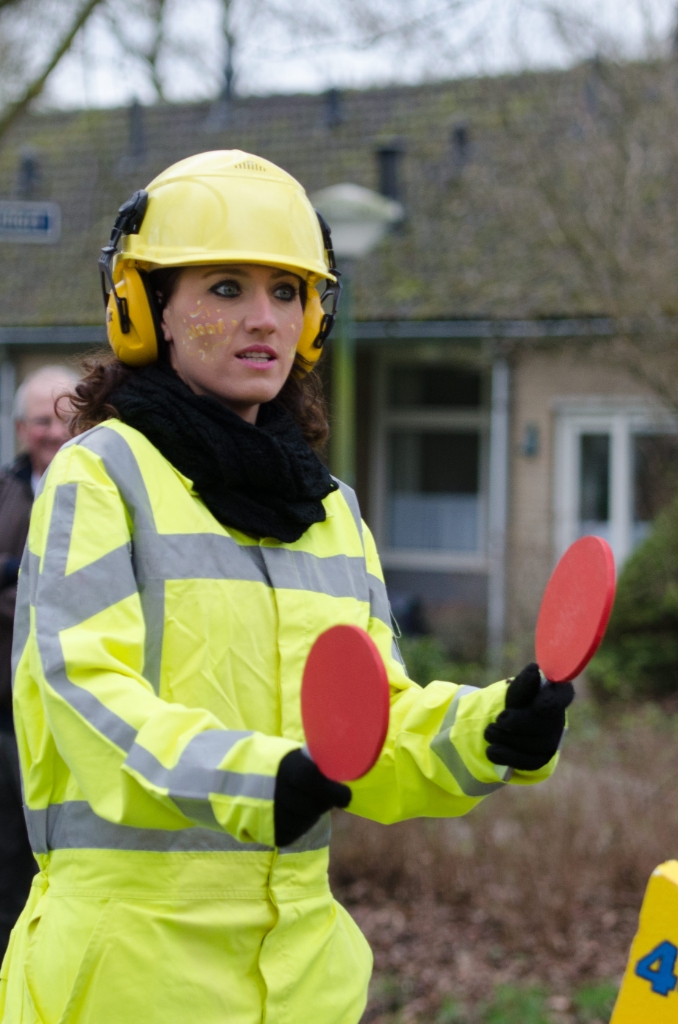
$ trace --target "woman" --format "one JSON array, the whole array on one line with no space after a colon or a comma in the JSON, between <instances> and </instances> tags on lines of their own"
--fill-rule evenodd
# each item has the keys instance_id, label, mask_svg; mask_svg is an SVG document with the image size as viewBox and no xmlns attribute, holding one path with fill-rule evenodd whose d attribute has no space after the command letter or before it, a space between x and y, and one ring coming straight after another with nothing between
<instances>
[{"instance_id":1,"label":"woman","mask_svg":"<svg viewBox=\"0 0 678 1024\"><path fill-rule=\"evenodd\" d=\"M199 154L168 169L122 207L100 265L115 289L108 301L109 338L118 358L95 361L76 392L78 435L57 454L36 502L21 578L15 649L15 706L29 829L40 870L3 965L0 1016L6 1024L109 1024L199 1021L203 1024L355 1024L363 1011L372 958L365 940L327 888L329 809L338 805L385 823L419 815L459 815L507 782L526 784L551 775L572 688L541 686L537 666L482 691L440 682L421 689L407 677L392 638L386 594L375 546L350 490L331 478L313 450L328 435L319 385L312 368L333 317L322 312L316 287L323 279L336 304L338 288L329 238L297 181L266 160L236 151ZM368 629L386 662L392 693L391 729L383 754L370 774L348 787L327 780L304 754L298 692L304 663L315 637L337 622Z\"/></svg>"}]
</instances>

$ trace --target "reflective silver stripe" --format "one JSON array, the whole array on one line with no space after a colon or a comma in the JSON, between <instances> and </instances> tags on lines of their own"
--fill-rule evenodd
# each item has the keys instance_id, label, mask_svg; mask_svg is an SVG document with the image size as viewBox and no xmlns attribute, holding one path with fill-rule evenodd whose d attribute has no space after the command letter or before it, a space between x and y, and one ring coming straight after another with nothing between
<instances>
[{"instance_id":1,"label":"reflective silver stripe","mask_svg":"<svg viewBox=\"0 0 678 1024\"><path fill-rule=\"evenodd\" d=\"M222 831L222 827L217 820L210 802L203 799L185 799L173 794L173 801L175 804L187 818L195 824L213 830Z\"/></svg>"},{"instance_id":2,"label":"reflective silver stripe","mask_svg":"<svg viewBox=\"0 0 678 1024\"><path fill-rule=\"evenodd\" d=\"M46 482L47 476L47 470L42 475L39 480L33 496L34 501L41 495L44 490Z\"/></svg>"},{"instance_id":3,"label":"reflective silver stripe","mask_svg":"<svg viewBox=\"0 0 678 1024\"><path fill-rule=\"evenodd\" d=\"M77 444L99 456L104 464L107 473L117 488L133 523L134 547L134 566L146 629L144 651L144 676L158 694L160 687L161 662L165 615L165 598L164 583L145 578L139 571L138 559L145 547L142 540L157 536L154 517L148 492L136 458L127 441L117 432L105 427L98 426L74 439L70 444Z\"/></svg>"},{"instance_id":4,"label":"reflective silver stripe","mask_svg":"<svg viewBox=\"0 0 678 1024\"><path fill-rule=\"evenodd\" d=\"M360 539L362 548L364 553L363 524L358 501L354 490L341 480L333 476L332 478L338 486L341 494L349 508L353 517Z\"/></svg>"},{"instance_id":5,"label":"reflective silver stripe","mask_svg":"<svg viewBox=\"0 0 678 1024\"><path fill-rule=\"evenodd\" d=\"M406 674L409 679L409 673L403 657L397 642L394 636L392 636L392 643L391 652L392 656L396 661L400 663L405 670Z\"/></svg>"},{"instance_id":6,"label":"reflective silver stripe","mask_svg":"<svg viewBox=\"0 0 678 1024\"><path fill-rule=\"evenodd\" d=\"M363 602L369 602L369 593L363 557L351 557L343 554L321 557L303 551L272 547L260 547L260 551L264 559L271 585L277 589L306 590L339 598L350 597Z\"/></svg>"},{"instance_id":7,"label":"reflective silver stripe","mask_svg":"<svg viewBox=\"0 0 678 1024\"><path fill-rule=\"evenodd\" d=\"M370 616L379 620L384 623L392 634L391 655L404 669L407 675L407 668L392 627L392 614L385 584L381 579L368 572L367 577L370 596Z\"/></svg>"},{"instance_id":8,"label":"reflective silver stripe","mask_svg":"<svg viewBox=\"0 0 678 1024\"><path fill-rule=\"evenodd\" d=\"M368 572L367 577L369 591L370 609L370 613L371 617L378 618L391 628L391 616L390 607L385 584L376 576Z\"/></svg>"},{"instance_id":9,"label":"reflective silver stripe","mask_svg":"<svg viewBox=\"0 0 678 1024\"><path fill-rule=\"evenodd\" d=\"M38 581L37 603L49 605L53 631L57 632L77 625L138 592L132 569L129 546L125 544L111 551L97 560L65 576L52 574L50 561L51 552L47 552L43 571ZM78 485L60 485L59 491L64 488Z\"/></svg>"},{"instance_id":10,"label":"reflective silver stripe","mask_svg":"<svg viewBox=\"0 0 678 1024\"><path fill-rule=\"evenodd\" d=\"M230 747L252 733L221 730L214 730L199 734L188 744L176 766L170 769L162 765L154 755L136 743L130 751L125 763L153 784L166 789L171 797L185 800L208 801L210 794L221 794L233 797L240 796L272 801L275 787L275 777L251 773L240 773L218 768L213 764L221 761ZM220 743L224 753L214 755ZM214 732L214 739L209 733Z\"/></svg>"},{"instance_id":11,"label":"reflective silver stripe","mask_svg":"<svg viewBox=\"0 0 678 1024\"><path fill-rule=\"evenodd\" d=\"M24 804L24 813L30 845L33 853L49 853L48 834L48 822L50 809L30 809Z\"/></svg>"},{"instance_id":12,"label":"reflective silver stripe","mask_svg":"<svg viewBox=\"0 0 678 1024\"><path fill-rule=\"evenodd\" d=\"M30 605L35 605L40 566L40 557L27 549L28 561L27 567L29 578L29 585Z\"/></svg>"},{"instance_id":13,"label":"reflective silver stripe","mask_svg":"<svg viewBox=\"0 0 678 1024\"><path fill-rule=\"evenodd\" d=\"M446 732L454 725L460 701L463 697L473 692L475 692L480 688L469 685L463 685L458 688L453 699L450 704L444 717L438 735Z\"/></svg>"},{"instance_id":14,"label":"reflective silver stripe","mask_svg":"<svg viewBox=\"0 0 678 1024\"><path fill-rule=\"evenodd\" d=\"M456 693L444 717L440 730L432 740L429 746L445 765L455 779L463 793L470 797L481 797L489 794L503 787L506 782L485 783L476 779L470 772L450 737L450 731L455 722L459 704L462 697L479 689L472 686L461 686Z\"/></svg>"},{"instance_id":15,"label":"reflective silver stripe","mask_svg":"<svg viewBox=\"0 0 678 1024\"><path fill-rule=\"evenodd\" d=\"M149 497L134 455L126 440L110 428L99 427L75 440L100 456L109 475L120 491L123 500L134 521L134 562L142 603L146 602L144 591L150 580L165 581L176 579L232 579L257 582L279 589L299 589L326 594L333 597L353 597L361 601L369 601L364 556L350 557L343 554L324 557L308 552L279 547L239 544L229 535L204 533L192 534L161 534L155 528ZM340 483L342 490L362 537L362 525L353 490Z\"/></svg>"},{"instance_id":16,"label":"reflective silver stripe","mask_svg":"<svg viewBox=\"0 0 678 1024\"><path fill-rule=\"evenodd\" d=\"M156 695L160 693L160 684L165 616L165 586L164 581L150 581L143 585L139 586L139 592L145 628L144 647L144 662L143 673L144 677L152 686Z\"/></svg>"},{"instance_id":17,"label":"reflective silver stripe","mask_svg":"<svg viewBox=\"0 0 678 1024\"><path fill-rule=\"evenodd\" d=\"M86 801L71 801L51 806L46 809L24 809L31 846L35 853L45 853L57 849L110 849L155 852L271 852L273 848L262 844L240 842L228 833L207 828L194 827L178 830L144 829L110 822L96 815ZM330 814L323 816L315 826L295 843L280 849L282 855L322 849L329 845L331 830Z\"/></svg>"},{"instance_id":18,"label":"reflective silver stripe","mask_svg":"<svg viewBox=\"0 0 678 1024\"><path fill-rule=\"evenodd\" d=\"M64 484L57 487L36 606L37 638L45 676L56 691L102 734L130 755L127 762L158 785L169 786L182 798L206 800L210 791L271 799L275 780L265 776L240 775L214 769L230 748L249 733L214 730L210 734L199 734L187 746L178 765L169 773L151 754L135 744L136 730L88 691L73 684L67 677L59 631L74 625L102 608L103 594L108 607L137 590L127 547L121 548L68 576L64 576L75 512L77 484ZM77 587L70 584L79 579L85 594L85 605ZM210 767L205 768L200 762L200 756L206 754ZM88 574L92 574L94 586L91 592ZM171 781L160 781L166 774ZM113 568L111 575L106 573L107 568Z\"/></svg>"},{"instance_id":19,"label":"reflective silver stripe","mask_svg":"<svg viewBox=\"0 0 678 1024\"><path fill-rule=\"evenodd\" d=\"M77 484L63 484L56 488L54 502L42 572L39 579L36 603L36 637L45 678L57 693L101 734L125 751L130 749L136 736L136 730L87 690L72 683L67 674L59 634L64 622L73 626L73 614L65 602L74 592L63 586L75 511ZM115 580L114 594L137 589L129 562L129 587L125 587L121 580ZM112 582L104 588L108 595L113 587ZM114 601L120 600L120 596L114 596Z\"/></svg>"},{"instance_id":20,"label":"reflective silver stripe","mask_svg":"<svg viewBox=\"0 0 678 1024\"><path fill-rule=\"evenodd\" d=\"M566 723L562 733L558 745L557 750L558 754L562 749L566 736L569 730L568 724Z\"/></svg>"},{"instance_id":21,"label":"reflective silver stripe","mask_svg":"<svg viewBox=\"0 0 678 1024\"><path fill-rule=\"evenodd\" d=\"M149 581L181 579L234 579L264 583L268 583L259 546L240 545L230 536L210 533L188 534L160 534L143 530L134 533L136 571L140 586Z\"/></svg>"},{"instance_id":22,"label":"reflective silver stripe","mask_svg":"<svg viewBox=\"0 0 678 1024\"><path fill-rule=\"evenodd\" d=\"M361 571L365 573L367 580L370 605L370 616L384 622L392 632L392 615L386 588L384 582L366 570L364 559L360 559ZM358 501L354 490L337 478L332 477L339 486L340 492L351 512L359 534L363 551L365 550L363 524ZM394 635L392 641L391 653L393 658L400 663L407 673L407 668Z\"/></svg>"},{"instance_id":23,"label":"reflective silver stripe","mask_svg":"<svg viewBox=\"0 0 678 1024\"><path fill-rule=\"evenodd\" d=\"M71 483L56 486L42 573L37 557L33 555L29 583L36 594L36 633L44 675L53 689L102 735L128 754L127 763L155 784L164 787L186 807L190 806L192 817L218 827L209 803L210 793L273 800L276 778L259 774L230 772L217 767L233 744L252 733L215 729L198 735L188 744L176 766L169 771L149 752L135 742L137 731L85 688L77 686L68 678L59 634L137 592L130 545L123 545L83 568L66 576L79 485ZM123 444L113 445L116 483L138 528L134 535L135 550L145 537L159 548L161 540L169 539L186 558L186 537L160 538L155 531L149 499L132 451L120 436L100 429L77 440L98 453L109 448L100 434L109 433ZM259 547L255 558L244 557L249 572L255 569L260 578L264 561ZM157 630L151 633L154 659L158 676L162 639ZM147 589L147 604L153 614L161 611L160 595ZM345 591L354 588L346 569L347 558L339 556L344 576L340 586ZM46 842L36 818L32 825L36 848L42 849ZM211 536L228 544L229 554L246 552L229 537ZM276 566L286 564L275 548L272 560ZM205 534L189 538L205 547ZM314 560L313 565L320 561L337 566L337 559ZM196 578L194 565L190 578ZM48 821L42 830L48 832Z\"/></svg>"},{"instance_id":24,"label":"reflective silver stripe","mask_svg":"<svg viewBox=\"0 0 678 1024\"><path fill-rule=\"evenodd\" d=\"M30 589L29 552L26 545L22 558L17 590L14 625L13 629L11 662L12 666L12 681L28 640L30 632Z\"/></svg>"},{"instance_id":25,"label":"reflective silver stripe","mask_svg":"<svg viewBox=\"0 0 678 1024\"><path fill-rule=\"evenodd\" d=\"M363 558L340 555L321 557L309 552L279 547L238 544L231 536L207 533L193 534L151 534L144 531L134 535L135 562L140 588L152 581L182 579L222 579L252 581L279 589L302 589L338 597L353 597L368 602L369 596Z\"/></svg>"},{"instance_id":26,"label":"reflective silver stripe","mask_svg":"<svg viewBox=\"0 0 678 1024\"><path fill-rule=\"evenodd\" d=\"M503 787L505 784L502 780L495 783L484 783L476 779L470 772L464 763L459 753L449 737L443 737L439 734L431 741L431 747L455 779L463 793L470 797L481 797L489 794Z\"/></svg>"},{"instance_id":27,"label":"reflective silver stripe","mask_svg":"<svg viewBox=\"0 0 678 1024\"><path fill-rule=\"evenodd\" d=\"M143 477L136 458L127 441L116 431L99 425L73 439L69 444L76 444L99 456L103 462L109 476L118 489L134 524L134 531L145 528L155 532L155 523L151 503Z\"/></svg>"},{"instance_id":28,"label":"reflective silver stripe","mask_svg":"<svg viewBox=\"0 0 678 1024\"><path fill-rule=\"evenodd\" d=\"M329 845L331 837L331 816L329 812L321 816L316 824L297 840L292 844L279 848L281 854L306 852L321 849Z\"/></svg>"}]
</instances>

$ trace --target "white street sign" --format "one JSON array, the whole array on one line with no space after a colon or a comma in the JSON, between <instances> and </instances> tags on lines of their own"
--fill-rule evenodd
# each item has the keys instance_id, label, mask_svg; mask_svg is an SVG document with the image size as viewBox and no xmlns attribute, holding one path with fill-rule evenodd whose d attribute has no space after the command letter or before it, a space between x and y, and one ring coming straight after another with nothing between
<instances>
[{"instance_id":1,"label":"white street sign","mask_svg":"<svg viewBox=\"0 0 678 1024\"><path fill-rule=\"evenodd\" d=\"M10 200L0 200L0 242L7 241L26 243L53 244L59 241L61 229L61 210L58 204L50 202Z\"/></svg>"}]
</instances>

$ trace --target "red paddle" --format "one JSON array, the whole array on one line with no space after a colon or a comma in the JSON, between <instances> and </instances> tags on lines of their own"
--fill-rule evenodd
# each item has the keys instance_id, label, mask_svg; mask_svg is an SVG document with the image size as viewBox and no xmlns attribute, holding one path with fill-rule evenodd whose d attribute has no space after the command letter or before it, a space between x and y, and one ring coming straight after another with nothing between
<instances>
[{"instance_id":1,"label":"red paddle","mask_svg":"<svg viewBox=\"0 0 678 1024\"><path fill-rule=\"evenodd\" d=\"M389 719L389 687L384 663L375 644L365 631L355 626L339 625L329 629L319 636L310 651L304 671L301 693L301 709L308 750L317 767L329 778L339 782L353 781L367 773L379 757L386 737Z\"/></svg>"},{"instance_id":2,"label":"red paddle","mask_svg":"<svg viewBox=\"0 0 678 1024\"><path fill-rule=\"evenodd\" d=\"M585 536L571 545L556 565L544 592L537 622L535 641L536 660L544 676L552 682L567 682L576 677L591 659L602 640L611 612L615 594L615 566L611 548L604 539L594 536Z\"/></svg>"}]
</instances>

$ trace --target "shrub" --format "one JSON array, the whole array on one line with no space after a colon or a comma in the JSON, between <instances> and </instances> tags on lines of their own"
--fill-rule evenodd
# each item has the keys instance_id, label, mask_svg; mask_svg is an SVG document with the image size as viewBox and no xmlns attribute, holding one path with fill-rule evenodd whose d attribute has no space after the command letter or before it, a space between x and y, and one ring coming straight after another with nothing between
<instances>
[{"instance_id":1,"label":"shrub","mask_svg":"<svg viewBox=\"0 0 678 1024\"><path fill-rule=\"evenodd\" d=\"M616 985L625 968L648 878L658 864L675 855L678 845L678 804L675 798L675 779L678 774L678 718L648 704L641 714L590 717L583 701L576 701L561 764L552 779L535 787L511 786L491 796L463 819L413 820L386 827L342 812L334 818L331 863L332 890L354 915L375 950L375 978L370 1005L362 1024L489 1024L487 1019L521 1024L543 1011L550 1024L593 1024L608 1021ZM544 992L544 1006L536 999L535 988Z\"/></svg>"},{"instance_id":2,"label":"shrub","mask_svg":"<svg viewBox=\"0 0 678 1024\"><path fill-rule=\"evenodd\" d=\"M575 994L573 1002L577 1012L577 1019L584 1024L593 1024L597 1021L608 1021L612 1013L618 990L618 986L610 981L584 986Z\"/></svg>"},{"instance_id":3,"label":"shrub","mask_svg":"<svg viewBox=\"0 0 678 1024\"><path fill-rule=\"evenodd\" d=\"M482 686L487 682L485 667L474 663L455 663L450 660L443 644L435 636L402 636L399 641L399 646L407 667L409 677L424 687L434 680L451 681L462 684Z\"/></svg>"},{"instance_id":4,"label":"shrub","mask_svg":"<svg viewBox=\"0 0 678 1024\"><path fill-rule=\"evenodd\" d=\"M484 1018L485 1024L551 1024L546 1014L546 1001L544 992L538 988L524 988L513 985L498 986L492 1005L488 1010Z\"/></svg>"},{"instance_id":5,"label":"shrub","mask_svg":"<svg viewBox=\"0 0 678 1024\"><path fill-rule=\"evenodd\" d=\"M435 1020L437 1024L466 1024L467 1016L462 1005L457 1000L446 998L442 1003L440 1011Z\"/></svg>"},{"instance_id":6,"label":"shrub","mask_svg":"<svg viewBox=\"0 0 678 1024\"><path fill-rule=\"evenodd\" d=\"M659 698L678 692L678 499L657 518L652 533L627 561L620 575L615 604L605 639L587 672L587 678L594 694L600 698Z\"/></svg>"}]
</instances>

